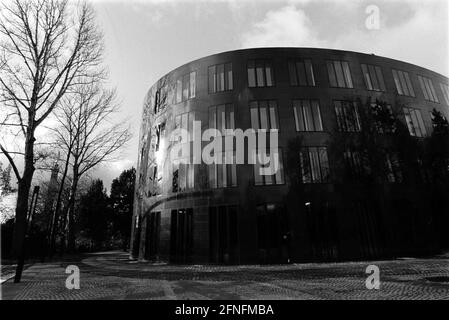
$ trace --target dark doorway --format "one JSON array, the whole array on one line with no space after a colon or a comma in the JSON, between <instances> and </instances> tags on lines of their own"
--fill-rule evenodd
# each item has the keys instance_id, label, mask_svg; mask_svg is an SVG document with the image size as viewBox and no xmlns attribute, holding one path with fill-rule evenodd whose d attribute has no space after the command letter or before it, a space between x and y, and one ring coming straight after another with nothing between
<instances>
[{"instance_id":1,"label":"dark doorway","mask_svg":"<svg viewBox=\"0 0 449 320\"><path fill-rule=\"evenodd\" d=\"M192 261L193 245L193 210L190 208L186 209L172 210L171 215L171 227L170 250L170 261L174 263L189 263Z\"/></svg>"},{"instance_id":2,"label":"dark doorway","mask_svg":"<svg viewBox=\"0 0 449 320\"><path fill-rule=\"evenodd\" d=\"M325 261L336 260L338 257L338 227L335 207L331 206L329 202L324 202L314 201L312 202L305 202L304 205L306 213L307 224L309 235L309 239L311 247L311 258L314 260L320 260Z\"/></svg>"},{"instance_id":3,"label":"dark doorway","mask_svg":"<svg viewBox=\"0 0 449 320\"><path fill-rule=\"evenodd\" d=\"M160 212L150 212L146 217L146 234L145 255L145 259L150 260L156 260L158 256L159 241L160 223Z\"/></svg>"},{"instance_id":4,"label":"dark doorway","mask_svg":"<svg viewBox=\"0 0 449 320\"><path fill-rule=\"evenodd\" d=\"M283 237L288 233L288 225L283 205L273 204L264 204L256 207L257 217L257 225L258 243L259 259L260 263L275 263L286 262L287 258L282 256L290 253L285 253L284 246L289 246L288 244L284 244Z\"/></svg>"},{"instance_id":5,"label":"dark doorway","mask_svg":"<svg viewBox=\"0 0 449 320\"><path fill-rule=\"evenodd\" d=\"M239 248L238 223L237 217L238 213L238 210L236 206L222 206L218 207L209 207L209 216L210 262L215 263L227 263L231 264L239 262L239 256L238 252Z\"/></svg>"},{"instance_id":6,"label":"dark doorway","mask_svg":"<svg viewBox=\"0 0 449 320\"><path fill-rule=\"evenodd\" d=\"M380 225L380 221L378 214L379 209L373 205L368 205L364 200L359 202L355 202L354 207L356 217L360 251L361 258L366 259L371 259L379 257L382 252L382 237Z\"/></svg>"}]
</instances>

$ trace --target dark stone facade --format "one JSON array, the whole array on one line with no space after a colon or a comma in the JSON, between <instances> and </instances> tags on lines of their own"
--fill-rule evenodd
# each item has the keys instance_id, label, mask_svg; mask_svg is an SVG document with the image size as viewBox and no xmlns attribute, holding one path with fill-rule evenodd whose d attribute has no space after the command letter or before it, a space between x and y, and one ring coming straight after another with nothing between
<instances>
[{"instance_id":1,"label":"dark stone facade","mask_svg":"<svg viewBox=\"0 0 449 320\"><path fill-rule=\"evenodd\" d=\"M439 74L412 64L373 55L345 51L305 48L263 48L233 51L217 54L190 62L172 71L159 80L149 91L145 99L140 139L131 253L132 257L147 260L165 260L177 263L274 263L290 261L306 261L364 259L427 252L437 247L432 225L426 225L429 202L412 200L408 188L405 184L385 184L383 191L397 200L373 202L365 196L371 192L368 186L339 184L332 181L328 183L302 184L297 190L293 188L286 153L290 142L299 136L302 146L328 146L337 121L333 100L379 99L393 105L397 102L420 110L428 133L432 127L430 112L434 108L448 117L449 111L440 83L447 85L448 79ZM255 100L275 100L277 104L279 131L279 146L284 152L284 183L275 185L254 185L253 164L237 165L237 186L209 188L207 165L197 165L194 170L194 187L188 190L173 192L173 174L172 163L168 157L169 142L161 143L175 127L175 117L186 112L194 112L196 120L202 120L202 129L208 128L209 106L233 103L234 108L235 128L247 129L251 127L249 103ZM319 101L323 131L296 132L292 103L296 99L313 99ZM247 64L250 59L266 59L271 61L275 84L270 87L252 88L248 86ZM233 90L210 93L208 87L208 66L232 63ZM316 86L292 86L287 62L292 59L311 59L313 66ZM354 88L332 88L326 63L330 60L348 61ZM368 90L360 64L379 66L382 72L386 90L380 92ZM196 71L194 96L176 104L176 80L192 71ZM408 72L416 97L398 95L391 69ZM439 103L427 101L421 91L418 74L432 80ZM329 154L329 167L331 178L340 168L333 156ZM160 123L165 128L158 132ZM156 163L159 171L154 173Z\"/></svg>"}]
</instances>

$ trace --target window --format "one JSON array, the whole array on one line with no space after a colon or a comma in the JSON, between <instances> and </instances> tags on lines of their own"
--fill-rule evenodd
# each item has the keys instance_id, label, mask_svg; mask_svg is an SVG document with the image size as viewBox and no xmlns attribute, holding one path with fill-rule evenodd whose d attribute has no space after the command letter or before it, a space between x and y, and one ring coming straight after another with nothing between
<instances>
[{"instance_id":1,"label":"window","mask_svg":"<svg viewBox=\"0 0 449 320\"><path fill-rule=\"evenodd\" d=\"M222 64L211 66L208 69L209 93L228 91L233 90L233 80L232 67L232 63L225 63L227 64Z\"/></svg>"},{"instance_id":2,"label":"window","mask_svg":"<svg viewBox=\"0 0 449 320\"><path fill-rule=\"evenodd\" d=\"M375 126L376 131L381 134L384 133L394 133L396 130L396 122L393 113L391 105L384 104L372 103L371 106L371 111L373 118Z\"/></svg>"},{"instance_id":3,"label":"window","mask_svg":"<svg viewBox=\"0 0 449 320\"><path fill-rule=\"evenodd\" d=\"M436 95L431 79L418 75L418 79L422 90L424 95L425 100L438 103L439 101Z\"/></svg>"},{"instance_id":4,"label":"window","mask_svg":"<svg viewBox=\"0 0 449 320\"><path fill-rule=\"evenodd\" d=\"M195 115L194 112L188 112L175 116L175 129L181 128L187 131L189 135L189 140L191 140L191 138L193 134L193 123L195 119ZM188 143L189 141L184 141L184 143Z\"/></svg>"},{"instance_id":5,"label":"window","mask_svg":"<svg viewBox=\"0 0 449 320\"><path fill-rule=\"evenodd\" d=\"M386 91L385 85L382 72L380 67L371 65L361 64L362 71L367 89L369 90L376 91Z\"/></svg>"},{"instance_id":6,"label":"window","mask_svg":"<svg viewBox=\"0 0 449 320\"><path fill-rule=\"evenodd\" d=\"M398 155L395 153L387 153L386 152L385 157L386 177L388 182L393 183L398 183L402 182L402 172L400 163Z\"/></svg>"},{"instance_id":7,"label":"window","mask_svg":"<svg viewBox=\"0 0 449 320\"><path fill-rule=\"evenodd\" d=\"M309 147L307 148L302 148L300 152L300 162L302 178L302 183L326 183L330 181L329 166L327 151L327 147Z\"/></svg>"},{"instance_id":8,"label":"window","mask_svg":"<svg viewBox=\"0 0 449 320\"><path fill-rule=\"evenodd\" d=\"M293 100L293 108L295 120L296 127L296 131L323 131L319 102L316 100Z\"/></svg>"},{"instance_id":9,"label":"window","mask_svg":"<svg viewBox=\"0 0 449 320\"><path fill-rule=\"evenodd\" d=\"M194 188L194 177L195 165L191 163L173 163L173 179L172 192L179 192L192 189Z\"/></svg>"},{"instance_id":10,"label":"window","mask_svg":"<svg viewBox=\"0 0 449 320\"><path fill-rule=\"evenodd\" d=\"M221 164L217 164L217 163L209 165L209 187L214 188L233 187L237 186L237 180L236 163L235 152L232 150L216 154L216 159L221 159Z\"/></svg>"},{"instance_id":11,"label":"window","mask_svg":"<svg viewBox=\"0 0 449 320\"><path fill-rule=\"evenodd\" d=\"M216 157L216 161L221 158L221 163L217 163L209 165L209 186L212 188L216 188L237 186L236 158L235 157L235 143L232 144L233 149L225 151L215 155ZM234 106L231 104L222 104L224 105L213 106L209 108L209 128L213 128L219 130L223 135L225 135L225 129L235 129L234 110ZM226 140L225 136L222 138Z\"/></svg>"},{"instance_id":12,"label":"window","mask_svg":"<svg viewBox=\"0 0 449 320\"><path fill-rule=\"evenodd\" d=\"M270 60L249 60L247 67L248 79L248 83L249 87L269 87L274 86L274 82L273 69L272 64Z\"/></svg>"},{"instance_id":13,"label":"window","mask_svg":"<svg viewBox=\"0 0 449 320\"><path fill-rule=\"evenodd\" d=\"M190 72L190 73L183 76L178 79L176 83L176 102L174 103L179 103L195 97L196 95L196 72Z\"/></svg>"},{"instance_id":14,"label":"window","mask_svg":"<svg viewBox=\"0 0 449 320\"><path fill-rule=\"evenodd\" d=\"M165 123L160 123L162 124L158 124L155 129L156 137L156 141L155 150L156 152L159 151L159 147L160 147L161 140L165 135Z\"/></svg>"},{"instance_id":15,"label":"window","mask_svg":"<svg viewBox=\"0 0 449 320\"><path fill-rule=\"evenodd\" d=\"M353 181L359 180L369 174L371 170L368 161L363 152L358 151L349 149L346 149L343 154L346 167L349 178Z\"/></svg>"},{"instance_id":16,"label":"window","mask_svg":"<svg viewBox=\"0 0 449 320\"><path fill-rule=\"evenodd\" d=\"M255 183L256 185L275 184L283 184L284 182L282 162L282 154L276 149L271 149L271 151L267 145L267 150L257 150L254 154L254 169ZM250 102L251 127L256 130L260 129L271 130L275 130L279 129L277 110L277 102L273 100L264 100L260 101L254 101ZM274 163L275 160L279 165L276 171L273 175L263 175L260 171ZM261 164L259 160L265 155L271 160L265 165Z\"/></svg>"},{"instance_id":17,"label":"window","mask_svg":"<svg viewBox=\"0 0 449 320\"><path fill-rule=\"evenodd\" d=\"M361 127L358 109L356 102L346 101L334 101L334 106L337 118L337 123L339 131L344 132L361 132Z\"/></svg>"},{"instance_id":18,"label":"window","mask_svg":"<svg viewBox=\"0 0 449 320\"><path fill-rule=\"evenodd\" d=\"M265 130L274 129L279 129L278 119L277 112L277 102L274 100L264 100L260 101L251 101L250 104L251 126L254 130L261 129L267 129Z\"/></svg>"},{"instance_id":19,"label":"window","mask_svg":"<svg viewBox=\"0 0 449 320\"><path fill-rule=\"evenodd\" d=\"M434 108L434 111L431 111L429 112L432 123L433 130L434 129L438 126L443 124L442 123L442 122L446 122L446 117L438 111L437 112ZM436 112L438 113L435 113Z\"/></svg>"},{"instance_id":20,"label":"window","mask_svg":"<svg viewBox=\"0 0 449 320\"><path fill-rule=\"evenodd\" d=\"M392 69L393 76L396 88L399 95L402 95L415 97L415 95L413 87L410 80L409 75L408 73L403 71Z\"/></svg>"},{"instance_id":21,"label":"window","mask_svg":"<svg viewBox=\"0 0 449 320\"><path fill-rule=\"evenodd\" d=\"M403 108L404 114L408 129L411 136L422 137L426 136L426 131L420 110L409 108Z\"/></svg>"},{"instance_id":22,"label":"window","mask_svg":"<svg viewBox=\"0 0 449 320\"><path fill-rule=\"evenodd\" d=\"M194 177L195 167L191 158L191 147L193 132L193 123L195 116L193 112L190 112L179 115L175 117L175 129L181 128L188 131L189 136L187 137L187 141L182 141L181 137L179 137L178 143L182 143L181 154L175 155L175 159L171 159L173 162L173 171L172 192L178 192L195 188Z\"/></svg>"},{"instance_id":23,"label":"window","mask_svg":"<svg viewBox=\"0 0 449 320\"><path fill-rule=\"evenodd\" d=\"M315 80L313 68L311 60L306 59L304 60L292 60L288 62L289 73L290 77L290 84L294 86L315 86Z\"/></svg>"},{"instance_id":24,"label":"window","mask_svg":"<svg viewBox=\"0 0 449 320\"><path fill-rule=\"evenodd\" d=\"M449 85L441 83L440 82L441 91L442 89L443 96L447 105L449 105Z\"/></svg>"},{"instance_id":25,"label":"window","mask_svg":"<svg viewBox=\"0 0 449 320\"><path fill-rule=\"evenodd\" d=\"M257 150L256 157L254 167L254 171L255 185L263 185L284 184L284 176L283 163L282 152L277 149L272 149L265 153L265 157L270 161L265 165L261 164L261 159L263 159L263 150ZM261 174L261 169L265 167L271 167L275 172L272 174Z\"/></svg>"},{"instance_id":26,"label":"window","mask_svg":"<svg viewBox=\"0 0 449 320\"><path fill-rule=\"evenodd\" d=\"M327 66L330 84L331 87L348 88L353 88L353 84L349 67L348 62L344 61L338 61L327 61Z\"/></svg>"},{"instance_id":27,"label":"window","mask_svg":"<svg viewBox=\"0 0 449 320\"><path fill-rule=\"evenodd\" d=\"M168 95L167 85L164 85L156 91L154 99L154 114L155 114L165 109L167 102L167 93Z\"/></svg>"},{"instance_id":28,"label":"window","mask_svg":"<svg viewBox=\"0 0 449 320\"><path fill-rule=\"evenodd\" d=\"M223 134L225 134L225 129L235 129L234 108L233 104L221 104L223 105L211 106L209 109L209 128L213 128L219 130Z\"/></svg>"}]
</instances>

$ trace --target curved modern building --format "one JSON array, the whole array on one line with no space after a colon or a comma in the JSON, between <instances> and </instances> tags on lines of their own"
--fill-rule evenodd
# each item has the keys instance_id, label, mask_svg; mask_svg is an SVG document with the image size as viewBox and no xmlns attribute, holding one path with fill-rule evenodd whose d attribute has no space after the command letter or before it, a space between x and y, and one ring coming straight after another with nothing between
<instances>
[{"instance_id":1,"label":"curved modern building","mask_svg":"<svg viewBox=\"0 0 449 320\"><path fill-rule=\"evenodd\" d=\"M368 134L366 112L377 104L402 121L410 136L419 141L432 133L432 109L449 116L449 78L419 66L379 56L346 51L308 48L259 48L220 53L190 62L168 73L152 86L145 97L141 129L132 234L131 256L144 260L163 260L176 263L267 263L354 259L367 259L425 252L437 247L436 230L439 218L433 217L427 197L416 197L416 193L426 189L426 182L408 185L394 152L383 152L385 176L367 175L372 181L357 179L361 172L372 172L361 153L344 142ZM237 142L229 147L223 142L231 129L252 129L278 133L276 152L270 153L274 145L271 140L263 150L244 136L244 163L236 163ZM209 144L201 134L212 127L220 135L222 148L214 150L212 156L224 160L209 164L199 159ZM273 174L261 174L259 160L249 164L250 150L257 153L275 154L279 165ZM188 137L172 139L173 133L178 128L186 130Z\"/></svg>"}]
</instances>

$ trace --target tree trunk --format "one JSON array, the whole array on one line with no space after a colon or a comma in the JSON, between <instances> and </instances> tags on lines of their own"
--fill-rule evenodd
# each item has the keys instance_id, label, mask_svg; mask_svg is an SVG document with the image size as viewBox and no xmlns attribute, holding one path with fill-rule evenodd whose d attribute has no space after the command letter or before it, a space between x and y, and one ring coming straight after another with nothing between
<instances>
[{"instance_id":1,"label":"tree trunk","mask_svg":"<svg viewBox=\"0 0 449 320\"><path fill-rule=\"evenodd\" d=\"M73 178L68 205L67 204L68 224L68 236L67 251L71 253L75 251L75 198L76 194L79 175L77 166L74 166L73 173Z\"/></svg>"},{"instance_id":2,"label":"tree trunk","mask_svg":"<svg viewBox=\"0 0 449 320\"><path fill-rule=\"evenodd\" d=\"M19 257L23 254L24 242L27 229L28 199L35 167L34 169L34 140L33 132L27 132L27 136L25 148L24 170L22 178L18 182L18 192L14 230L13 246L12 251L14 257Z\"/></svg>"},{"instance_id":3,"label":"tree trunk","mask_svg":"<svg viewBox=\"0 0 449 320\"><path fill-rule=\"evenodd\" d=\"M56 245L56 237L58 230L59 210L60 212L62 200L62 195L64 188L65 178L66 180L68 170L69 162L70 152L68 152L62 177L61 178L60 187L59 187L57 199L53 217L50 235L50 246L49 251L51 257L54 253Z\"/></svg>"}]
</instances>

